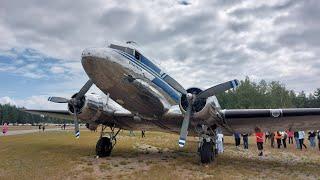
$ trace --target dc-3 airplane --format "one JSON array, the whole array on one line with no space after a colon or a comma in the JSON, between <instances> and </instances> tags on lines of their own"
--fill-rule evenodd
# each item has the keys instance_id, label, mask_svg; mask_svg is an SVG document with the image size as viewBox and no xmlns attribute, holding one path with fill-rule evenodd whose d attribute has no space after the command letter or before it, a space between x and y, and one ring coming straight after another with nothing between
<instances>
[{"instance_id":1,"label":"dc-3 airplane","mask_svg":"<svg viewBox=\"0 0 320 180\"><path fill-rule=\"evenodd\" d=\"M69 99L60 97L49 97L49 101L57 103L68 103L68 110L64 111L44 110L25 110L31 113L37 113L54 116L59 115L74 116L75 132L76 138L80 136L78 119L86 123L89 129L97 129L98 125L102 125L101 135L96 145L96 154L100 157L110 156L112 150L116 142L116 137L120 130L136 130L159 131L173 133L180 133L180 137L177 141L179 146L183 147L186 143L187 135L194 136L199 136L199 154L202 163L209 163L215 160L215 148L216 128L222 129L224 134L231 134L235 132L244 133L252 132L257 126L264 131L272 131L289 129L296 130L305 130L320 129L320 108L264 109L221 109L215 95L238 86L239 82L235 79L212 87L205 90L196 87L185 89L174 79L136 49L128 45L123 46L112 44L107 47L85 49L82 54L82 65L89 78L87 82L80 90ZM103 97L95 94L85 94L94 83L107 97ZM108 133L104 133L107 126L112 130Z\"/></svg>"}]
</instances>

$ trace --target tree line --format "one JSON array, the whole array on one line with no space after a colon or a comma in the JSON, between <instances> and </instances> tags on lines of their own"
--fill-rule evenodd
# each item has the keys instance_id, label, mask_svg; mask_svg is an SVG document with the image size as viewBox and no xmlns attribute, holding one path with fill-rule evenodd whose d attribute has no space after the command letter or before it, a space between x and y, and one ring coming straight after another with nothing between
<instances>
[{"instance_id":1,"label":"tree line","mask_svg":"<svg viewBox=\"0 0 320 180\"><path fill-rule=\"evenodd\" d=\"M15 106L14 106L7 104L3 104L5 105L0 104L0 123L11 123L24 124L28 123L30 124L49 123L59 124L64 123L69 120L64 120L62 119L45 116L35 115L37 114L31 114L23 111Z\"/></svg>"},{"instance_id":2,"label":"tree line","mask_svg":"<svg viewBox=\"0 0 320 180\"><path fill-rule=\"evenodd\" d=\"M230 90L221 94L217 95L220 104L223 109L237 109L272 108L320 108L320 88L316 89L313 93L307 94L303 91L296 93L292 90L288 90L285 85L277 81L267 82L264 80L262 80L258 83L251 81L248 77L244 80L240 81L240 85L234 90Z\"/></svg>"}]
</instances>

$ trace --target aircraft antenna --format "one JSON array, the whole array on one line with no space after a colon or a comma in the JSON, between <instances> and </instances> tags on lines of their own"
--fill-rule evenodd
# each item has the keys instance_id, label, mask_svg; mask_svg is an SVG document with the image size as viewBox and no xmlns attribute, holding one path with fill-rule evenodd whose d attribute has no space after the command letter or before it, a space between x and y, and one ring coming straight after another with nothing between
<instances>
[{"instance_id":1,"label":"aircraft antenna","mask_svg":"<svg viewBox=\"0 0 320 180\"><path fill-rule=\"evenodd\" d=\"M126 44L129 44L135 46L139 46L139 44L137 42L130 40L131 41L127 41Z\"/></svg>"}]
</instances>

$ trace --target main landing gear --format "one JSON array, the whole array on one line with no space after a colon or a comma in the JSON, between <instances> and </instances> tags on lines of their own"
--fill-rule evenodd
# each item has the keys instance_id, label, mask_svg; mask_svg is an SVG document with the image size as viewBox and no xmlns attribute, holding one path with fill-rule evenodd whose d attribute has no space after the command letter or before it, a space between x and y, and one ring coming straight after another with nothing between
<instances>
[{"instance_id":1,"label":"main landing gear","mask_svg":"<svg viewBox=\"0 0 320 180\"><path fill-rule=\"evenodd\" d=\"M96 153L97 157L106 157L111 155L111 152L116 143L116 137L120 131L122 129L118 129L118 130L115 134L115 127L110 127L111 131L112 132L104 132L105 130L108 126L102 125L102 127L99 140L97 141L96 148ZM105 136L105 134L108 134L109 137Z\"/></svg>"},{"instance_id":2,"label":"main landing gear","mask_svg":"<svg viewBox=\"0 0 320 180\"><path fill-rule=\"evenodd\" d=\"M206 164L210 163L214 161L217 154L216 152L217 152L215 143L216 135L214 131L210 129L210 131L209 132L207 126L203 125L202 126L202 130L200 134L199 141L199 145L198 150L201 162L202 163Z\"/></svg>"}]
</instances>

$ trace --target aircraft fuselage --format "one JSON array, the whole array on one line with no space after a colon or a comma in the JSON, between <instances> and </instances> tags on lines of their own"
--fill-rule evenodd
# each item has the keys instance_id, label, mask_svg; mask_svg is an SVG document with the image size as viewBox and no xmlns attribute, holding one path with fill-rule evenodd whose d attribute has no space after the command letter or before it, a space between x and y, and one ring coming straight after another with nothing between
<instances>
[{"instance_id":1,"label":"aircraft fuselage","mask_svg":"<svg viewBox=\"0 0 320 180\"><path fill-rule=\"evenodd\" d=\"M146 117L154 118L163 115L171 106L179 103L180 98L180 94L162 79L168 75L162 71L159 67L142 55L134 50L134 54L108 47L102 48L90 48L83 51L82 56L82 64L86 72L95 85L106 94L110 94L110 97L124 107L133 113Z\"/></svg>"}]
</instances>

